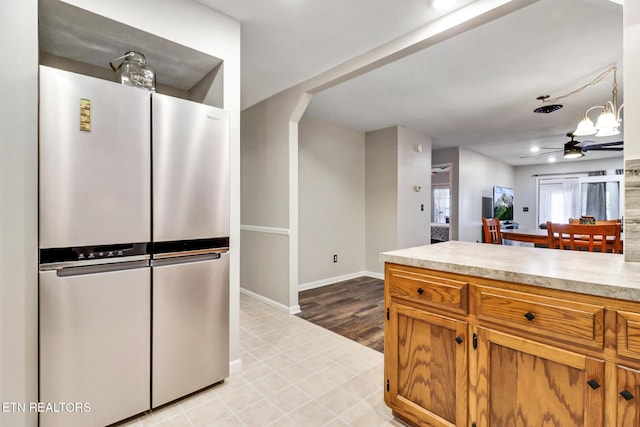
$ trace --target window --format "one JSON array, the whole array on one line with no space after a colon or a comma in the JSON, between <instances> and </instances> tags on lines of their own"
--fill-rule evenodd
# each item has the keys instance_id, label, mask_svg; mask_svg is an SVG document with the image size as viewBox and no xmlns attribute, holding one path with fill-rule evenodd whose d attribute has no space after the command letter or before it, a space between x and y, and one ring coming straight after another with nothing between
<instances>
[{"instance_id":1,"label":"window","mask_svg":"<svg viewBox=\"0 0 640 427\"><path fill-rule=\"evenodd\" d=\"M567 178L560 178L538 179L539 214L538 219L539 224L546 224L547 221L558 223L567 223L569 218L578 218L580 215L580 189L578 177L571 177Z\"/></svg>"},{"instance_id":2,"label":"window","mask_svg":"<svg viewBox=\"0 0 640 427\"><path fill-rule=\"evenodd\" d=\"M450 207L450 188L447 186L432 186L433 208L433 223L449 223Z\"/></svg>"},{"instance_id":3,"label":"window","mask_svg":"<svg viewBox=\"0 0 640 427\"><path fill-rule=\"evenodd\" d=\"M612 175L608 176L593 176L585 177L580 179L581 193L581 214L593 216L597 219L604 219L608 220L621 218L623 210L623 197L622 199L624 181L621 175Z\"/></svg>"},{"instance_id":4,"label":"window","mask_svg":"<svg viewBox=\"0 0 640 427\"><path fill-rule=\"evenodd\" d=\"M609 175L587 176L583 173L581 176L561 177L538 178L538 224L544 224L548 221L559 223L567 223L569 218L578 218L582 215L593 216L597 219L620 219L624 210L624 204L622 194L624 194L624 183L622 175Z\"/></svg>"}]
</instances>

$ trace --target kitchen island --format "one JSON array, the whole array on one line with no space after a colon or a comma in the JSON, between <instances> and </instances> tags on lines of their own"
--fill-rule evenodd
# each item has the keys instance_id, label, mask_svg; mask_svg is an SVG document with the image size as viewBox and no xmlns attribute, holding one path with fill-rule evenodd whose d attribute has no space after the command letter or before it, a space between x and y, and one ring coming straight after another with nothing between
<instances>
[{"instance_id":1,"label":"kitchen island","mask_svg":"<svg viewBox=\"0 0 640 427\"><path fill-rule=\"evenodd\" d=\"M451 241L444 243L383 253L380 258L385 264L385 400L396 416L413 425L446 426L603 426L638 425L640 412L640 263L625 263L622 255L494 245Z\"/></svg>"}]
</instances>

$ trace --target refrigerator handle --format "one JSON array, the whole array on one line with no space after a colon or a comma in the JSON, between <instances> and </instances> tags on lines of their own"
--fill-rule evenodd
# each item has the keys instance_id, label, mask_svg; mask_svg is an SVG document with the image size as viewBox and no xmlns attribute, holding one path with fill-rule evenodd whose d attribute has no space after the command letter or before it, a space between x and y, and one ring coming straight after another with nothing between
<instances>
[{"instance_id":1,"label":"refrigerator handle","mask_svg":"<svg viewBox=\"0 0 640 427\"><path fill-rule=\"evenodd\" d=\"M128 261L117 263L80 266L69 266L56 269L56 274L58 277L62 277L83 275L96 274L117 271L145 268L149 267L149 261L143 260L145 261Z\"/></svg>"},{"instance_id":2,"label":"refrigerator handle","mask_svg":"<svg viewBox=\"0 0 640 427\"><path fill-rule=\"evenodd\" d=\"M203 254L182 256L176 255L176 256L158 259L154 259L150 262L152 267L157 267L169 265L173 265L187 263L206 261L217 260L221 259L223 252L210 252L212 253ZM228 252L224 252L225 255Z\"/></svg>"}]
</instances>

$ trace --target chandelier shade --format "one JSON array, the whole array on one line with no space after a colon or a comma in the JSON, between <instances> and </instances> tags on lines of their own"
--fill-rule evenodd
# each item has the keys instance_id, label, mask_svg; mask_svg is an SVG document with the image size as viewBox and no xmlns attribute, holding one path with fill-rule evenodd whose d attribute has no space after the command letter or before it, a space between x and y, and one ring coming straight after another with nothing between
<instances>
[{"instance_id":1,"label":"chandelier shade","mask_svg":"<svg viewBox=\"0 0 640 427\"><path fill-rule=\"evenodd\" d=\"M585 136L597 134L597 130L592 120L588 116L584 116L582 120L578 124L573 134L576 136Z\"/></svg>"}]
</instances>

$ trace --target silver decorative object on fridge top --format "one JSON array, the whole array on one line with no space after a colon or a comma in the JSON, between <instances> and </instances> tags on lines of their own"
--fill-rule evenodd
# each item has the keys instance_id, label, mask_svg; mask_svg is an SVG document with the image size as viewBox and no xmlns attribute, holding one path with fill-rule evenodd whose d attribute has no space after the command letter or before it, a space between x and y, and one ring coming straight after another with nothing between
<instances>
[{"instance_id":1,"label":"silver decorative object on fridge top","mask_svg":"<svg viewBox=\"0 0 640 427\"><path fill-rule=\"evenodd\" d=\"M148 90L155 92L155 73L152 68L147 65L145 56L141 53L133 51L128 51L122 56L113 60L109 64L116 73L116 80L124 85L136 87ZM124 61L116 67L113 62L121 59Z\"/></svg>"}]
</instances>

